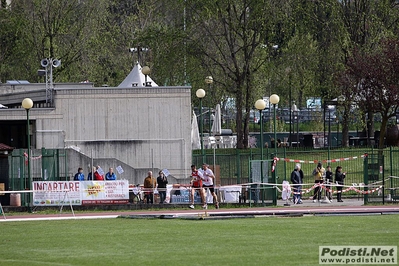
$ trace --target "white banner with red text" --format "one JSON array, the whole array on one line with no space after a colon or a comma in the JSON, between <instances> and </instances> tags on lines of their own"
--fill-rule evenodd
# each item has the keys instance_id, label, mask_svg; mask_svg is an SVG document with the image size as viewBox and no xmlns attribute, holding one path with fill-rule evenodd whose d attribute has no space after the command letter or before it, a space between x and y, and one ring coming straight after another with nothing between
<instances>
[{"instance_id":1,"label":"white banner with red text","mask_svg":"<svg viewBox=\"0 0 399 266\"><path fill-rule=\"evenodd\" d=\"M119 180L115 181L41 181L33 182L33 206L48 206L71 205L84 205L107 204L126 204L129 200L129 185L127 180Z\"/></svg>"}]
</instances>

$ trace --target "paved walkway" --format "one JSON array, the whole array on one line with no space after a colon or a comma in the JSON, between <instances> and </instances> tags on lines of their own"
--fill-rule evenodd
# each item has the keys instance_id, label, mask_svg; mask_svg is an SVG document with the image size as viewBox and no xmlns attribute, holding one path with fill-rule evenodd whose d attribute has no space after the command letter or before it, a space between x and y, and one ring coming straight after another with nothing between
<instances>
[{"instance_id":1,"label":"paved walkway","mask_svg":"<svg viewBox=\"0 0 399 266\"><path fill-rule=\"evenodd\" d=\"M314 204L312 200L304 200L304 204L296 205L284 206L285 201L278 200L278 206L231 208L223 208L222 204L220 209L215 209L211 207L207 210L202 210L199 204L195 209L189 209L187 205L181 205L181 209L138 210L128 210L96 212L84 212L73 213L68 207L64 207L63 212L58 214L46 214L34 213L28 214L24 213L20 215L14 213L11 215L0 216L0 222L39 220L53 220L76 219L92 219L115 218L120 216L136 218L183 218L192 217L190 218L219 217L258 216L278 216L319 215L346 215L391 214L399 214L399 204L390 204L373 206L371 205L363 205L363 200L352 199L339 203L335 201L331 203L318 202Z\"/></svg>"}]
</instances>

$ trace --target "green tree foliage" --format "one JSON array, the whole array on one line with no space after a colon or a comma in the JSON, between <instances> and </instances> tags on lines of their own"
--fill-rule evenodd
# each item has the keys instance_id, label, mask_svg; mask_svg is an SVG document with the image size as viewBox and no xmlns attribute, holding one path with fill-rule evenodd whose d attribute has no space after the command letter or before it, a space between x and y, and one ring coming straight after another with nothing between
<instances>
[{"instance_id":1,"label":"green tree foliage","mask_svg":"<svg viewBox=\"0 0 399 266\"><path fill-rule=\"evenodd\" d=\"M268 60L266 49L273 46L273 30L277 27L274 23L274 17L280 15L278 1L231 1L187 1L190 17L189 28L191 33L189 41L194 49L190 49L191 55L200 58L201 65L213 76L218 85L224 88L226 92L235 97L236 111L237 148L244 148L248 146L249 120L249 113L253 106L256 99L259 95L256 80L262 75L261 70Z\"/></svg>"},{"instance_id":2,"label":"green tree foliage","mask_svg":"<svg viewBox=\"0 0 399 266\"><path fill-rule=\"evenodd\" d=\"M327 101L342 95L347 99L354 97L355 92L352 87L336 85L334 82L347 65L355 47L360 53L370 54L379 49L381 39L398 37L399 29L398 1L393 0L322 0L308 1L286 0L174 0L83 0L13 0L11 8L0 8L0 79L26 79L32 82L44 81L36 75L41 59L49 57L61 59L63 64L54 73L55 82L77 82L88 79L98 86L105 84L116 86L126 77L135 62L140 59L142 64L149 65L152 70L151 76L159 85L193 85L193 105L199 104L194 92L201 87L208 91L203 103L210 106L234 98L236 106L236 126L238 138L238 148L244 148L248 145L249 123L249 113L257 99L275 93L280 95L280 107L289 107L294 99L299 107L305 107L306 97L321 97ZM140 57L129 52L130 47L146 47L150 50ZM213 76L214 82L210 88L204 82L205 76ZM348 121L344 119L343 132L347 139ZM370 117L374 111L365 109L361 111ZM350 112L350 104L346 101L345 111ZM352 81L352 77L345 77ZM343 117L350 117L347 113Z\"/></svg>"},{"instance_id":3,"label":"green tree foliage","mask_svg":"<svg viewBox=\"0 0 399 266\"><path fill-rule=\"evenodd\" d=\"M23 27L22 20L18 17L13 15L8 8L0 8L0 81L4 82L9 79L17 79L13 72L17 69L23 72L23 65L19 59L21 58L16 55L24 52L25 48L23 51L19 51L17 44L21 41L21 32Z\"/></svg>"},{"instance_id":4,"label":"green tree foliage","mask_svg":"<svg viewBox=\"0 0 399 266\"><path fill-rule=\"evenodd\" d=\"M394 117L399 107L399 41L396 39L387 39L380 42L380 46L371 53L365 53L355 49L348 61L347 65L347 69L344 75L349 78L343 80L342 84L347 89L355 91L353 99L362 110L369 110L375 113L380 113L382 118L378 147L381 149L384 147L384 138L388 121L390 117Z\"/></svg>"},{"instance_id":5,"label":"green tree foliage","mask_svg":"<svg viewBox=\"0 0 399 266\"><path fill-rule=\"evenodd\" d=\"M11 56L13 61L20 62L18 66L12 68L7 74L3 72L6 78L17 79L26 79L32 82L42 81L37 75L37 70L40 66L41 58L56 58L62 61L61 67L54 70L54 82L77 82L88 79L99 85L106 83L117 85L126 75L125 69L130 65L128 59L129 55L126 43L120 44L121 36L125 34L120 32L122 27L114 22L116 19L111 12L113 10L111 4L108 0L91 0L83 1L53 0L46 1L40 0L29 1L25 0L14 0L11 8L5 11L9 16L6 22L2 24L13 28L18 40L10 40L6 43L6 47L14 47L15 52ZM10 62L0 62L2 68ZM122 45L124 53L120 53ZM18 20L18 24L11 23Z\"/></svg>"},{"instance_id":6,"label":"green tree foliage","mask_svg":"<svg viewBox=\"0 0 399 266\"><path fill-rule=\"evenodd\" d=\"M347 38L342 46L345 56L343 63L346 64L351 56L351 52L355 47L359 52L368 53L373 53L378 47L381 39L394 36L398 37L398 2L393 0L374 1L366 0L344 0L340 2L340 8L341 20L343 23L347 34L342 36ZM366 131L370 137L374 131L374 111L367 105L362 105L360 112L367 116L368 120L366 124ZM351 104L349 100L344 103L345 107L343 128L343 145L349 145L348 139L349 123L348 119L351 111ZM355 93L350 86L343 85L342 94L346 99L352 99ZM349 77L343 77L338 75L341 84L351 84L348 81ZM365 118L360 120L366 120ZM341 81L346 80L346 82Z\"/></svg>"}]
</instances>

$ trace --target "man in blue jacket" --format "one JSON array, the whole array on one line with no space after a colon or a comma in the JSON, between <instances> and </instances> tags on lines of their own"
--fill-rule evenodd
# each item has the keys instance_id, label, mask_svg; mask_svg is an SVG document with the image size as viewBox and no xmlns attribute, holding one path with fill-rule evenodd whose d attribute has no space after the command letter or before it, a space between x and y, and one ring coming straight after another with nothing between
<instances>
[{"instance_id":1,"label":"man in blue jacket","mask_svg":"<svg viewBox=\"0 0 399 266\"><path fill-rule=\"evenodd\" d=\"M80 166L78 169L78 173L76 173L74 177L74 181L82 181L86 180L84 178L83 170Z\"/></svg>"},{"instance_id":2,"label":"man in blue jacket","mask_svg":"<svg viewBox=\"0 0 399 266\"><path fill-rule=\"evenodd\" d=\"M106 175L105 178L107 180L116 180L116 176L114 172L113 173L113 168L111 167L110 166L109 171Z\"/></svg>"}]
</instances>

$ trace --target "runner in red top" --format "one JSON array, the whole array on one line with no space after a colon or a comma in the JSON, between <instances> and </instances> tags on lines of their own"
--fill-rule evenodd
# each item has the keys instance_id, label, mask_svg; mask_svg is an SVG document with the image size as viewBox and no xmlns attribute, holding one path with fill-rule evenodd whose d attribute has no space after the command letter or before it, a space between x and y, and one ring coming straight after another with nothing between
<instances>
[{"instance_id":1,"label":"runner in red top","mask_svg":"<svg viewBox=\"0 0 399 266\"><path fill-rule=\"evenodd\" d=\"M206 206L204 190L202 187L202 179L200 175L200 171L199 173L195 165L191 165L191 169L192 171L191 176L192 178L190 183L191 185L191 192L190 194L191 204L189 207L192 209L194 209L194 198L196 191L198 191L200 195L203 206L201 207L206 208Z\"/></svg>"}]
</instances>

